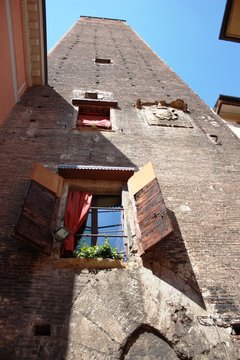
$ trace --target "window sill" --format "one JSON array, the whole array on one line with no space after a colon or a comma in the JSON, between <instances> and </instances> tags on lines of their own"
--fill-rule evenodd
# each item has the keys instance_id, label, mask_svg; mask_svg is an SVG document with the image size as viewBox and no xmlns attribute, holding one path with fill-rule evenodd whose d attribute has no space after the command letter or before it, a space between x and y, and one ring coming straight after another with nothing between
<instances>
[{"instance_id":1,"label":"window sill","mask_svg":"<svg viewBox=\"0 0 240 360\"><path fill-rule=\"evenodd\" d=\"M95 258L63 258L61 259L55 260L55 264L59 267L61 268L65 268L70 267L70 268L91 269L99 269L99 270L103 269L122 268L126 268L127 264L127 263L120 260L113 259Z\"/></svg>"},{"instance_id":2,"label":"window sill","mask_svg":"<svg viewBox=\"0 0 240 360\"><path fill-rule=\"evenodd\" d=\"M74 128L73 127L73 131L96 131L107 132L111 132L114 131L110 128L104 128L93 126L94 127L88 126L78 126Z\"/></svg>"}]
</instances>

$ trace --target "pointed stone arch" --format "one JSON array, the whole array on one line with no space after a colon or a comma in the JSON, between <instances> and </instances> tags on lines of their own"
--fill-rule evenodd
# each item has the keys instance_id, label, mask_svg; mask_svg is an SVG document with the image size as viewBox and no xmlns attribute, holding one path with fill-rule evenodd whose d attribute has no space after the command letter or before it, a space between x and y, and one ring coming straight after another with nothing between
<instances>
[{"instance_id":1,"label":"pointed stone arch","mask_svg":"<svg viewBox=\"0 0 240 360\"><path fill-rule=\"evenodd\" d=\"M129 264L129 267L123 270L102 271L95 274L74 299L71 310L71 319L68 342L72 344L70 360L74 357L78 359L93 358L110 360L114 359L125 360L136 360L140 358L144 360L166 360L188 359L207 353L209 357L221 353L221 359L226 359L226 351L232 355L231 359L238 359L228 333L225 328L201 324L198 319L202 317L209 317L209 313L172 286L153 275L151 271L141 267L133 267L134 264ZM80 282L84 273L76 277L76 282Z\"/></svg>"},{"instance_id":2,"label":"pointed stone arch","mask_svg":"<svg viewBox=\"0 0 240 360\"><path fill-rule=\"evenodd\" d=\"M119 360L135 359L139 358L140 355L142 359L154 360L157 359L166 358L170 360L175 360L179 359L169 343L164 338L157 329L147 324L142 324L137 326L127 338L123 345L120 347Z\"/></svg>"}]
</instances>

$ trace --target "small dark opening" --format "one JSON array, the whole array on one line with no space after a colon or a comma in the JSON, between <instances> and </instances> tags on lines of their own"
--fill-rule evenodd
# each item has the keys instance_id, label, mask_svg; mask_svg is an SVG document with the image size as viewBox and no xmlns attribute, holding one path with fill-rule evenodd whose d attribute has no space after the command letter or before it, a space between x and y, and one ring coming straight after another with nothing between
<instances>
[{"instance_id":1,"label":"small dark opening","mask_svg":"<svg viewBox=\"0 0 240 360\"><path fill-rule=\"evenodd\" d=\"M98 93L90 92L85 92L85 98L90 99L98 99Z\"/></svg>"},{"instance_id":2,"label":"small dark opening","mask_svg":"<svg viewBox=\"0 0 240 360\"><path fill-rule=\"evenodd\" d=\"M101 58L95 58L95 63L106 64L110 64L111 63L111 59Z\"/></svg>"},{"instance_id":3,"label":"small dark opening","mask_svg":"<svg viewBox=\"0 0 240 360\"><path fill-rule=\"evenodd\" d=\"M231 334L232 335L240 335L240 321L239 323L235 323L231 324L232 329Z\"/></svg>"},{"instance_id":4,"label":"small dark opening","mask_svg":"<svg viewBox=\"0 0 240 360\"><path fill-rule=\"evenodd\" d=\"M51 329L50 324L36 324L34 328L34 335L37 336L50 336L51 334Z\"/></svg>"}]
</instances>

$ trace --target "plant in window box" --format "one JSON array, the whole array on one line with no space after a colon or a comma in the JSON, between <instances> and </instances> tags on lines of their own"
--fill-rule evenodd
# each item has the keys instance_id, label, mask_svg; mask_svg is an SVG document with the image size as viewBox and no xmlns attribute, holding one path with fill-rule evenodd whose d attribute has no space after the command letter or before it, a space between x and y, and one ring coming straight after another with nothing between
<instances>
[{"instance_id":1,"label":"plant in window box","mask_svg":"<svg viewBox=\"0 0 240 360\"><path fill-rule=\"evenodd\" d=\"M103 245L100 245L90 246L87 244L85 242L79 250L75 250L73 256L79 258L106 258L119 260L123 260L123 255L118 252L117 249L112 247L108 239L106 239Z\"/></svg>"}]
</instances>

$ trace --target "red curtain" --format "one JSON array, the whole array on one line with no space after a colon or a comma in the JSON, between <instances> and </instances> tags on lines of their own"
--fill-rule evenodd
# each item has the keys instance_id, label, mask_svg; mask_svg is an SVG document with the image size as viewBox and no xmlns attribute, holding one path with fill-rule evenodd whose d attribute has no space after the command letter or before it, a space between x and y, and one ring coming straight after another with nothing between
<instances>
[{"instance_id":1,"label":"red curtain","mask_svg":"<svg viewBox=\"0 0 240 360\"><path fill-rule=\"evenodd\" d=\"M107 128L107 129L111 128L111 124L109 120L108 119L96 120L92 120L84 119L82 123L83 123L83 126L94 126L102 128Z\"/></svg>"},{"instance_id":2,"label":"red curtain","mask_svg":"<svg viewBox=\"0 0 240 360\"><path fill-rule=\"evenodd\" d=\"M86 220L90 206L92 198L92 194L85 192L80 192L76 190L70 189L68 193L67 205L65 210L64 221L65 225L72 233L65 241L63 245L62 252L62 256L71 256L74 250L75 245L74 236L79 228L83 223Z\"/></svg>"},{"instance_id":3,"label":"red curtain","mask_svg":"<svg viewBox=\"0 0 240 360\"><path fill-rule=\"evenodd\" d=\"M111 125L109 116L105 115L84 115L80 114L78 119L77 124L79 126L94 126L107 129L111 128Z\"/></svg>"}]
</instances>

